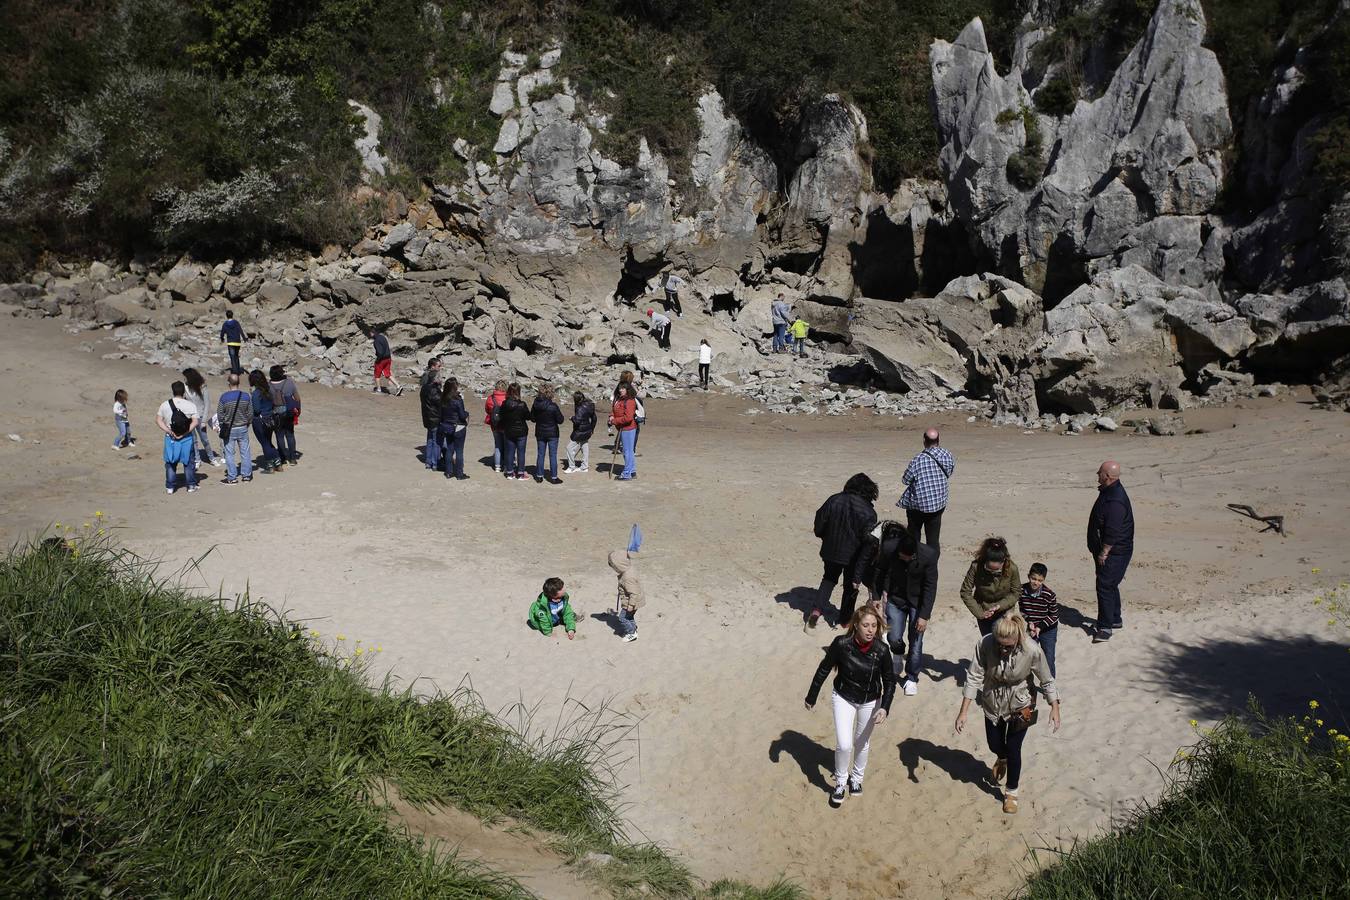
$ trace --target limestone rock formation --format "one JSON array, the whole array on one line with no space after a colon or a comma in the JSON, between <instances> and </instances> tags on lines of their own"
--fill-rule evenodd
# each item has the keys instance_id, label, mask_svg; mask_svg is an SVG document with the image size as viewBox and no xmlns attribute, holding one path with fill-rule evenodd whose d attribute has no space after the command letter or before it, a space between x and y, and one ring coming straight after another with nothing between
<instances>
[{"instance_id":1,"label":"limestone rock formation","mask_svg":"<svg viewBox=\"0 0 1350 900\"><path fill-rule=\"evenodd\" d=\"M1198 0L1169 0L1159 3L1145 34L1114 74L1101 98L1081 102L1060 121L1034 112L1034 101L1023 86L1024 73L1016 64L1006 76L998 76L978 18L969 24L953 44L936 40L930 52L942 152L939 161L958 213L969 225L978 251L995 269L1013 275L1053 299L1095 270L1133 264L1175 282L1199 288L1216 282L1223 265L1221 243L1210 238L1218 225L1210 219L1224 175L1223 155L1233 135L1222 73L1215 55L1203 45L1206 21ZM1009 181L1008 163L1020 154L1019 169L1038 174L1023 188Z\"/></svg>"}]
</instances>

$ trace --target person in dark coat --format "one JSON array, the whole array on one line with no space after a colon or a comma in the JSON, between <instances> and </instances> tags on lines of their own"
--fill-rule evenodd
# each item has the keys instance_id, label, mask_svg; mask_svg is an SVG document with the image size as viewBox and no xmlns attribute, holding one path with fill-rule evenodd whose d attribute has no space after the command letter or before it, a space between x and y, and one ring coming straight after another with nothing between
<instances>
[{"instance_id":1,"label":"person in dark coat","mask_svg":"<svg viewBox=\"0 0 1350 900\"><path fill-rule=\"evenodd\" d=\"M444 471L446 479L453 478L462 480L468 477L464 474L464 450L468 419L468 414L461 395L457 379L448 378L441 392L441 404L439 412L438 433L439 442L444 450Z\"/></svg>"},{"instance_id":2,"label":"person in dark coat","mask_svg":"<svg viewBox=\"0 0 1350 900\"><path fill-rule=\"evenodd\" d=\"M425 468L432 471L439 467L442 449L439 438L439 425L441 409L441 362L439 358L434 358L429 362L426 370L422 376L419 389L419 396L422 421L427 433L424 455Z\"/></svg>"},{"instance_id":3,"label":"person in dark coat","mask_svg":"<svg viewBox=\"0 0 1350 900\"><path fill-rule=\"evenodd\" d=\"M570 474L589 472L589 445L598 421L594 404L582 393L578 391L574 395L574 413L571 419L573 429L566 451L566 467L563 473ZM579 468L576 461L578 450L581 454L582 460Z\"/></svg>"},{"instance_id":4,"label":"person in dark coat","mask_svg":"<svg viewBox=\"0 0 1350 900\"><path fill-rule=\"evenodd\" d=\"M873 505L879 495L878 485L864 473L857 473L847 481L843 491L828 498L816 512L813 532L821 541L820 556L824 564L824 571L817 595L816 605L809 615L808 624L814 628L829 603L831 594L841 575L854 569L857 555L877 520ZM845 582L838 623L842 624L851 620L858 594L858 585L850 578Z\"/></svg>"},{"instance_id":5,"label":"person in dark coat","mask_svg":"<svg viewBox=\"0 0 1350 900\"><path fill-rule=\"evenodd\" d=\"M938 580L938 550L927 544L920 544L912 533L903 528L898 530L894 544L887 546L883 540L883 552L874 570L874 582L888 622L888 641L898 670L903 662L905 677L903 691L906 696L916 696L924 635L934 606Z\"/></svg>"},{"instance_id":6,"label":"person in dark coat","mask_svg":"<svg viewBox=\"0 0 1350 900\"><path fill-rule=\"evenodd\" d=\"M554 399L554 388L548 384L540 387L532 406L530 417L535 423L535 434L537 446L536 481L541 483L544 479L544 464L546 451L549 459L548 479L550 483L560 483L558 476L558 447L560 436L560 426L564 421L564 416Z\"/></svg>"},{"instance_id":7,"label":"person in dark coat","mask_svg":"<svg viewBox=\"0 0 1350 900\"><path fill-rule=\"evenodd\" d=\"M508 479L525 480L525 448L529 430L530 411L520 398L521 390L519 383L513 382L507 388L506 398L493 409L494 425L503 437L504 449L503 472Z\"/></svg>"},{"instance_id":8,"label":"person in dark coat","mask_svg":"<svg viewBox=\"0 0 1350 900\"><path fill-rule=\"evenodd\" d=\"M1134 523L1131 503L1120 479L1120 465L1109 460L1102 463L1097 472L1099 494L1090 514L1087 532L1087 547L1093 559L1096 575L1095 582L1098 610L1093 642L1100 643L1111 639L1113 631L1123 628L1121 601L1119 587L1132 557L1134 533Z\"/></svg>"}]
</instances>

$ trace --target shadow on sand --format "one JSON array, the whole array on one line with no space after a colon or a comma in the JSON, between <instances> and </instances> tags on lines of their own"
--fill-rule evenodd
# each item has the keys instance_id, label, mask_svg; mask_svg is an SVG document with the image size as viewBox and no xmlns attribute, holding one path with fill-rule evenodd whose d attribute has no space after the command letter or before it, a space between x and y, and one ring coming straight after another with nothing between
<instances>
[{"instance_id":1,"label":"shadow on sand","mask_svg":"<svg viewBox=\"0 0 1350 900\"><path fill-rule=\"evenodd\" d=\"M769 757L771 762L778 763L784 753L791 757L797 764L809 783L827 792L833 788L825 776L833 771L834 759L833 750L826 748L802 733L792 730L787 730L769 745Z\"/></svg>"}]
</instances>

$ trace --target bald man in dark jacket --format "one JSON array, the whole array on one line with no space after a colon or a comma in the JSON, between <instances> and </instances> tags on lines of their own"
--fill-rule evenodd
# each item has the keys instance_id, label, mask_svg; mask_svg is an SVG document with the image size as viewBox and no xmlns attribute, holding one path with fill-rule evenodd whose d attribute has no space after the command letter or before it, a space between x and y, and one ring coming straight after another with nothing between
<instances>
[{"instance_id":1,"label":"bald man in dark jacket","mask_svg":"<svg viewBox=\"0 0 1350 900\"><path fill-rule=\"evenodd\" d=\"M1113 631L1123 627L1121 601L1119 587L1131 559L1133 550L1134 522L1130 500L1120 480L1120 467L1117 462L1109 460L1102 463L1097 472L1099 493L1090 514L1087 532L1087 547L1093 558L1096 575L1095 584L1098 606L1094 643L1105 642L1111 638Z\"/></svg>"}]
</instances>

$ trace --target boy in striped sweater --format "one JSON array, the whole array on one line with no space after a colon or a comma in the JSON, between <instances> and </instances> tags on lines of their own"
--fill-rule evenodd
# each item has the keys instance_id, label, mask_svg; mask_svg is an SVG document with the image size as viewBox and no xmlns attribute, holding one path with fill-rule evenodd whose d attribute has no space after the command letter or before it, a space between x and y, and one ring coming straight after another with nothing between
<instances>
[{"instance_id":1,"label":"boy in striped sweater","mask_svg":"<svg viewBox=\"0 0 1350 900\"><path fill-rule=\"evenodd\" d=\"M1022 586L1018 602L1019 610L1028 624L1029 635L1040 644L1047 661L1052 677L1056 675L1055 656L1059 610L1056 593L1044 583L1049 570L1043 563L1035 562L1028 571L1028 582Z\"/></svg>"}]
</instances>

